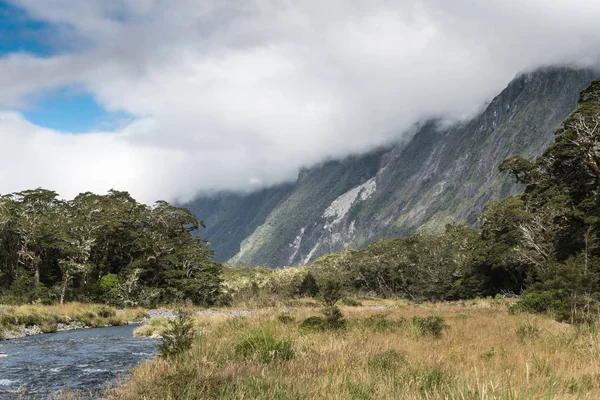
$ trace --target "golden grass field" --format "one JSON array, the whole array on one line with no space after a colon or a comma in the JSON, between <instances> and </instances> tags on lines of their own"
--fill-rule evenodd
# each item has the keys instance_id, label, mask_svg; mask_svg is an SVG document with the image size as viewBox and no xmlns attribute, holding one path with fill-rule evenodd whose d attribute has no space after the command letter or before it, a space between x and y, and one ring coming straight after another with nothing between
<instances>
[{"instance_id":1,"label":"golden grass field","mask_svg":"<svg viewBox=\"0 0 600 400\"><path fill-rule=\"evenodd\" d=\"M400 301L363 301L362 307L341 307L347 321L347 328L340 331L305 331L298 326L301 320L312 315L319 315L321 309L303 306L267 308L249 317L234 317L223 315L196 317L197 336L192 349L182 356L173 359L157 358L143 363L121 382L106 391L104 397L115 400L164 399L479 399L600 399L600 333L591 327L579 327L557 322L549 317L526 314L509 315L510 300L493 299L418 305ZM410 324L381 323L382 317L368 318L382 313L387 321L410 320L415 316L443 316L446 326L440 338L425 335ZM250 352L236 351L244 341L255 343ZM280 314L290 315L294 321L280 321Z\"/></svg>"}]
</instances>

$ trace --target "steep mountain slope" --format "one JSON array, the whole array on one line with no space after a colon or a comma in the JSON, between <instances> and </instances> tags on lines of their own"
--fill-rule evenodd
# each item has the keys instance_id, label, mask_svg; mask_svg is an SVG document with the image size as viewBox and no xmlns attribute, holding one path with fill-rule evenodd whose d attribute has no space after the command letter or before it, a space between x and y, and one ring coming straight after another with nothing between
<instances>
[{"instance_id":1,"label":"steep mountain slope","mask_svg":"<svg viewBox=\"0 0 600 400\"><path fill-rule=\"evenodd\" d=\"M539 155L553 139L553 132L564 118L576 107L579 93L596 75L591 71L552 68L519 76L489 104L485 111L471 121L450 127L444 127L434 122L425 123L408 143L362 156L329 162L302 172L297 182L291 185L282 185L247 196L231 194L212 199L199 199L188 206L208 225L204 234L214 242L218 258L225 259L235 252L231 262L253 265L262 264L277 266L306 263L323 254L339 250L346 246L361 247L379 238L399 236L421 229L438 231L448 222L476 222L476 216L490 199L502 197L518 189L511 178L498 172L498 165L507 156L520 153L529 158Z\"/></svg>"}]
</instances>

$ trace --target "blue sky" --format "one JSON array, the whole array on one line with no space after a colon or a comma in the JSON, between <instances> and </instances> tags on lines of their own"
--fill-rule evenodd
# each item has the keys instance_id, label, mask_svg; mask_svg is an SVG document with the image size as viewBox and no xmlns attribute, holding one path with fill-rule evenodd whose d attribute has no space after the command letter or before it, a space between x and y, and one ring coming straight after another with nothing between
<instances>
[{"instance_id":1,"label":"blue sky","mask_svg":"<svg viewBox=\"0 0 600 400\"><path fill-rule=\"evenodd\" d=\"M27 97L24 107L19 110L25 118L36 125L70 133L82 133L101 130L111 130L120 125L125 120L132 119L124 112L109 112L97 102L93 95L82 88L75 85L71 85L54 90L37 92ZM46 22L34 19L24 10L0 0L0 58L16 53L26 53L41 57L47 58L71 51L77 51L77 47L81 42L70 37L71 41L67 44L64 38L64 34L69 28L65 26L56 26Z\"/></svg>"}]
</instances>

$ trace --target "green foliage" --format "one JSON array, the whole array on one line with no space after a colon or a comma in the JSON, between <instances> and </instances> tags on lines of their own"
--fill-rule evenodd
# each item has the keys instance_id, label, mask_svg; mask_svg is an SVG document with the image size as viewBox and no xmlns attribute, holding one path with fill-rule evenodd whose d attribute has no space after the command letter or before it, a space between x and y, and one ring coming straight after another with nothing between
<instances>
[{"instance_id":1,"label":"green foliage","mask_svg":"<svg viewBox=\"0 0 600 400\"><path fill-rule=\"evenodd\" d=\"M298 290L300 295L303 296L316 297L319 293L319 287L314 276L310 271L305 276L300 285Z\"/></svg>"},{"instance_id":2,"label":"green foliage","mask_svg":"<svg viewBox=\"0 0 600 400\"><path fill-rule=\"evenodd\" d=\"M564 293L557 291L536 291L526 294L514 305L509 308L511 313L523 312L536 313L544 313L558 310L562 308L564 297Z\"/></svg>"},{"instance_id":3,"label":"green foliage","mask_svg":"<svg viewBox=\"0 0 600 400\"><path fill-rule=\"evenodd\" d=\"M287 314L284 313L277 316L277 320L283 324L291 324L295 322L295 319L291 316L288 314Z\"/></svg>"},{"instance_id":4,"label":"green foliage","mask_svg":"<svg viewBox=\"0 0 600 400\"><path fill-rule=\"evenodd\" d=\"M345 325L344 316L336 304L342 297L342 291L340 283L329 279L325 284L322 293L322 299L324 303L324 308L323 313L325 317L325 326L329 329L342 329Z\"/></svg>"},{"instance_id":5,"label":"green foliage","mask_svg":"<svg viewBox=\"0 0 600 400\"><path fill-rule=\"evenodd\" d=\"M412 318L412 324L418 329L419 333L423 336L431 336L437 338L441 337L441 336L445 327L445 322L444 317L439 316L416 317L416 316Z\"/></svg>"},{"instance_id":6,"label":"green foliage","mask_svg":"<svg viewBox=\"0 0 600 400\"><path fill-rule=\"evenodd\" d=\"M0 295L2 299L15 303L80 301L85 302L105 302L116 305L129 305L182 302L187 300L204 305L213 304L220 295L220 281L221 266L211 260L212 254L204 240L193 237L192 233L201 225L188 210L159 201L152 207L139 203L126 192L111 190L105 195L83 193L68 201L59 200L56 192L39 188L0 196Z\"/></svg>"},{"instance_id":7,"label":"green foliage","mask_svg":"<svg viewBox=\"0 0 600 400\"><path fill-rule=\"evenodd\" d=\"M394 331L400 328L406 324L406 320L402 319L398 320L388 320L386 314L376 314L367 318L357 321L358 325L363 328L378 332Z\"/></svg>"},{"instance_id":8,"label":"green foliage","mask_svg":"<svg viewBox=\"0 0 600 400\"><path fill-rule=\"evenodd\" d=\"M101 290L106 296L108 301L114 302L118 299L119 277L115 274L108 274L104 276L100 279L99 286Z\"/></svg>"},{"instance_id":9,"label":"green foliage","mask_svg":"<svg viewBox=\"0 0 600 400\"><path fill-rule=\"evenodd\" d=\"M294 358L294 351L291 341L287 340L277 340L271 331L266 330L250 335L240 342L235 347L235 353L237 356L249 359L255 359L263 363L268 363L286 361L290 360Z\"/></svg>"},{"instance_id":10,"label":"green foliage","mask_svg":"<svg viewBox=\"0 0 600 400\"><path fill-rule=\"evenodd\" d=\"M473 267L480 242L477 232L466 226L448 225L444 233L437 235L416 234L403 238L391 240L385 239L374 243L364 250L344 250L342 253L320 257L312 266L315 275L323 281L334 279L341 283L345 289L385 297L406 297L412 300L437 300L468 297L481 294L479 287L474 288L470 283L475 281Z\"/></svg>"},{"instance_id":11,"label":"green foliage","mask_svg":"<svg viewBox=\"0 0 600 400\"><path fill-rule=\"evenodd\" d=\"M354 307L358 307L362 306L362 303L356 299L355 298L346 296L347 297L342 298L341 301L343 305Z\"/></svg>"},{"instance_id":12,"label":"green foliage","mask_svg":"<svg viewBox=\"0 0 600 400\"><path fill-rule=\"evenodd\" d=\"M193 342L195 335L193 324L193 320L190 313L180 310L176 318L170 321L166 329L162 335L162 342L158 347L159 354L164 357L171 357L179 355L189 350Z\"/></svg>"},{"instance_id":13,"label":"green foliage","mask_svg":"<svg viewBox=\"0 0 600 400\"><path fill-rule=\"evenodd\" d=\"M372 356L367 360L367 364L369 368L381 370L382 372L386 372L393 371L399 368L399 367L407 365L407 356L403 353L399 351L392 349Z\"/></svg>"},{"instance_id":14,"label":"green foliage","mask_svg":"<svg viewBox=\"0 0 600 400\"><path fill-rule=\"evenodd\" d=\"M303 320L301 324L300 323L300 327L302 330L313 331L317 331L324 330L326 327L326 322L324 318L317 316L312 316Z\"/></svg>"}]
</instances>

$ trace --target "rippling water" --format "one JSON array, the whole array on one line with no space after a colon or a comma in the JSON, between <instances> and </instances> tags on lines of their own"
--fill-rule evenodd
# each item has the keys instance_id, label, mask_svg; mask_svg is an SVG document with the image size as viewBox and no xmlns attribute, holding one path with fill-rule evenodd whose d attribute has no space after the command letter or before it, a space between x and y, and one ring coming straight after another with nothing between
<instances>
[{"instance_id":1,"label":"rippling water","mask_svg":"<svg viewBox=\"0 0 600 400\"><path fill-rule=\"evenodd\" d=\"M45 398L51 393L68 387L86 393L95 392L103 388L105 384L121 375L144 359L153 357L158 340L150 339L133 338L133 325L101 328L53 333L0 342L0 351L8 356L0 359L0 399L27 398Z\"/></svg>"}]
</instances>

